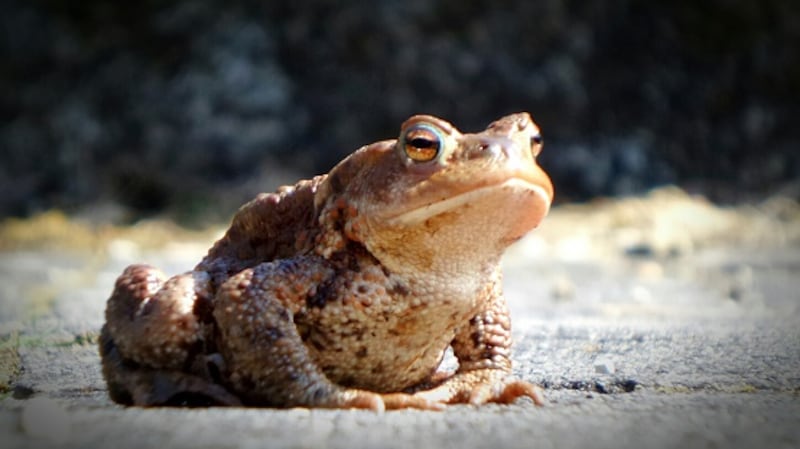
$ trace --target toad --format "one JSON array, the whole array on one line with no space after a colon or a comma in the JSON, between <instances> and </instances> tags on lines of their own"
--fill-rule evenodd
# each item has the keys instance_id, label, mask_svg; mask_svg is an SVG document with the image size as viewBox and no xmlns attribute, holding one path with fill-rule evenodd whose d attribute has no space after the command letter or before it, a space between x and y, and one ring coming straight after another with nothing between
<instances>
[{"instance_id":1,"label":"toad","mask_svg":"<svg viewBox=\"0 0 800 449\"><path fill-rule=\"evenodd\" d=\"M117 280L108 302L100 342L103 371L113 401L137 405L243 405L285 407L365 408L376 410L405 408L442 409L448 404L509 403L524 395L540 405L543 397L536 386L511 375L509 311L501 289L500 258L507 247L538 225L548 211L553 193L551 181L535 160L543 147L539 129L526 112L500 118L478 134L463 134L445 120L426 115L413 116L402 125L399 138L364 146L340 162L328 173L257 197L237 211L228 230L193 270L168 278L158 269L143 264L129 266ZM437 371L449 347L459 363L456 372Z\"/></svg>"}]
</instances>

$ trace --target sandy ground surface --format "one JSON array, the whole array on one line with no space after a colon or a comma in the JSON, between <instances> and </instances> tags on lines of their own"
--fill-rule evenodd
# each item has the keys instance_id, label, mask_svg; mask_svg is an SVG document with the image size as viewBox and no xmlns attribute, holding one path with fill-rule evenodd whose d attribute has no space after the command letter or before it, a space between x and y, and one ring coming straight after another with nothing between
<instances>
[{"instance_id":1,"label":"sandy ground surface","mask_svg":"<svg viewBox=\"0 0 800 449\"><path fill-rule=\"evenodd\" d=\"M516 342L514 357L517 375L543 385L549 405L537 408L525 399L508 406L454 406L443 412L399 411L379 414L361 411L308 410L123 408L108 401L95 342L103 319L104 302L118 273L130 262L147 261L175 274L196 264L220 230L192 233L155 222L124 229L84 224L52 214L23 222L5 222L0 231L0 448L67 447L71 448L134 447L428 448L528 447L675 448L751 447L800 448L800 206L785 197L733 208L719 208L670 188L644 197L557 208L539 230L513 247L506 256L506 290L512 310Z\"/></svg>"}]
</instances>

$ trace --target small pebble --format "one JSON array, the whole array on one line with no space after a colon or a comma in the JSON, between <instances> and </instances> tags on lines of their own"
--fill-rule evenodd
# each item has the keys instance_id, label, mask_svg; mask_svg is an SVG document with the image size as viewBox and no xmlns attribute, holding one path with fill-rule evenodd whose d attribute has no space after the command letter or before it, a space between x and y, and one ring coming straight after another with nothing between
<instances>
[{"instance_id":1,"label":"small pebble","mask_svg":"<svg viewBox=\"0 0 800 449\"><path fill-rule=\"evenodd\" d=\"M69 416L66 410L57 402L51 399L42 397L36 397L27 401L22 410L20 425L23 432L33 438L44 440L50 443L65 443L69 437L71 432L71 428Z\"/></svg>"},{"instance_id":2,"label":"small pebble","mask_svg":"<svg viewBox=\"0 0 800 449\"><path fill-rule=\"evenodd\" d=\"M600 374L611 374L615 372L615 368L614 363L610 359L604 358L597 358L594 365L595 373Z\"/></svg>"},{"instance_id":3,"label":"small pebble","mask_svg":"<svg viewBox=\"0 0 800 449\"><path fill-rule=\"evenodd\" d=\"M558 276L554 281L551 288L551 295L555 300L560 301L567 301L573 299L575 294L575 287L571 280L566 276Z\"/></svg>"}]
</instances>

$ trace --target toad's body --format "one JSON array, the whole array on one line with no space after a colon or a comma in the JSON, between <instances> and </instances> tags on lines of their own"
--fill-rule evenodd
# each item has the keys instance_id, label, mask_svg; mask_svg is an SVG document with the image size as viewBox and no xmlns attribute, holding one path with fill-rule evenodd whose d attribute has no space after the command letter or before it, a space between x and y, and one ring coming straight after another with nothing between
<instances>
[{"instance_id":1,"label":"toad's body","mask_svg":"<svg viewBox=\"0 0 800 449\"><path fill-rule=\"evenodd\" d=\"M285 406L388 408L440 408L446 403L507 402L524 395L541 402L537 388L511 376L509 315L501 290L499 264L504 249L538 224L547 212L553 194L550 180L534 161L542 147L538 129L525 112L500 119L479 134L461 134L450 124L432 116L415 116L404 123L399 139L365 146L342 161L330 173L259 197L239 209L228 231L193 271L166 280L159 271L144 265L132 265L121 275L109 300L101 340L101 355L111 397L119 402L146 405L191 402ZM453 375L436 372L446 349L451 346L460 365Z\"/></svg>"}]
</instances>

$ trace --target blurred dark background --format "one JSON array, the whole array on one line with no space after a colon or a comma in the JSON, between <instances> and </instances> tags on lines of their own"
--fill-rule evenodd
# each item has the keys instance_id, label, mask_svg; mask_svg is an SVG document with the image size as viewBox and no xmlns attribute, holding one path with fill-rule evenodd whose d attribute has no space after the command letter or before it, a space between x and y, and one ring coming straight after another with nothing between
<instances>
[{"instance_id":1,"label":"blurred dark background","mask_svg":"<svg viewBox=\"0 0 800 449\"><path fill-rule=\"evenodd\" d=\"M543 130L546 143L541 163L553 176L559 201L581 201L597 196L635 193L670 182L723 203L749 201L779 192L798 198L800 178L800 1L711 0L702 2L674 0L542 1L383 0L369 1L294 0L290 2L194 0L121 2L86 0L6 0L0 15L0 216L24 216L54 207L77 213L98 204L120 205L125 220L165 213L184 221L224 217L256 192L324 171L360 145L395 136L403 119L420 112L440 115L465 131L477 131L502 114L522 110L530 111Z\"/></svg>"}]
</instances>

